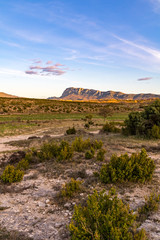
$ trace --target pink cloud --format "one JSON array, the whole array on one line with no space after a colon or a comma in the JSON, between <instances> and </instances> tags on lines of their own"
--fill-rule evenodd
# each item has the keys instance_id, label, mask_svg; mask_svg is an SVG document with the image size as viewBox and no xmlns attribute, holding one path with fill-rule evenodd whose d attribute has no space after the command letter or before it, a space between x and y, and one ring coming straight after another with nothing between
<instances>
[{"instance_id":1,"label":"pink cloud","mask_svg":"<svg viewBox=\"0 0 160 240\"><path fill-rule=\"evenodd\" d=\"M54 65L58 67L61 66L65 66L63 64L57 63Z\"/></svg>"},{"instance_id":2,"label":"pink cloud","mask_svg":"<svg viewBox=\"0 0 160 240\"><path fill-rule=\"evenodd\" d=\"M51 61L47 61L46 64L48 65L54 63Z\"/></svg>"},{"instance_id":3,"label":"pink cloud","mask_svg":"<svg viewBox=\"0 0 160 240\"><path fill-rule=\"evenodd\" d=\"M151 77L146 77L144 78L139 78L138 81L144 81L151 80L153 78Z\"/></svg>"},{"instance_id":4,"label":"pink cloud","mask_svg":"<svg viewBox=\"0 0 160 240\"><path fill-rule=\"evenodd\" d=\"M26 74L31 74L29 75L38 74L37 72L33 71L25 71Z\"/></svg>"},{"instance_id":5,"label":"pink cloud","mask_svg":"<svg viewBox=\"0 0 160 240\"><path fill-rule=\"evenodd\" d=\"M28 67L32 70L35 69L42 69L42 67L40 66L32 66Z\"/></svg>"},{"instance_id":6,"label":"pink cloud","mask_svg":"<svg viewBox=\"0 0 160 240\"><path fill-rule=\"evenodd\" d=\"M64 75L62 74L66 73L67 68L62 68L64 65L65 67L65 65L58 63L55 64L50 66L45 66L33 65L29 66L29 68L30 70L24 72L27 74L37 74L42 76L55 75ZM51 64L53 62L51 61L47 61L46 64L47 65ZM36 71L36 72L34 71L35 69Z\"/></svg>"}]
</instances>

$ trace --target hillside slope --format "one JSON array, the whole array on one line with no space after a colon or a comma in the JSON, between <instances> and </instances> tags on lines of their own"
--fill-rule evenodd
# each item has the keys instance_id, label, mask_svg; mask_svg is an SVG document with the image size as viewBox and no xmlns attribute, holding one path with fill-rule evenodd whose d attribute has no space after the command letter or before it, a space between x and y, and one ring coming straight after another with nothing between
<instances>
[{"instance_id":1,"label":"hillside slope","mask_svg":"<svg viewBox=\"0 0 160 240\"><path fill-rule=\"evenodd\" d=\"M13 98L17 98L17 96L12 95L4 93L5 92L0 92L0 97Z\"/></svg>"}]
</instances>

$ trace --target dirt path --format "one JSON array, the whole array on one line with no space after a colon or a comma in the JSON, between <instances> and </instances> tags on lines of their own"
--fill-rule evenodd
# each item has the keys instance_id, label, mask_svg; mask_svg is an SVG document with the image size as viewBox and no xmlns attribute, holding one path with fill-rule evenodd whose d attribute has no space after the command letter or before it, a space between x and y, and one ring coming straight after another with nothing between
<instances>
[{"instance_id":1,"label":"dirt path","mask_svg":"<svg viewBox=\"0 0 160 240\"><path fill-rule=\"evenodd\" d=\"M12 151L17 150L20 148L17 146L12 146L8 143L12 141L26 140L30 137L36 136L40 137L44 136L43 135L42 136L43 132L38 132L34 134L21 135L15 136L0 137L0 153L8 151ZM54 135L49 135L52 137L60 137L64 135L65 134L58 134Z\"/></svg>"},{"instance_id":2,"label":"dirt path","mask_svg":"<svg viewBox=\"0 0 160 240\"><path fill-rule=\"evenodd\" d=\"M43 132L42 130L31 134L26 134L14 136L10 136L0 137L0 153L2 153L8 151L12 151L17 150L21 147L16 146L12 146L8 143L12 141L26 140L30 137L36 136L38 137L42 137L46 134L46 130L45 132L43 128ZM60 133L58 134L49 134L50 136L54 138L63 136L66 134L64 133ZM93 134L98 134L99 132L99 130L95 131L89 132Z\"/></svg>"}]
</instances>

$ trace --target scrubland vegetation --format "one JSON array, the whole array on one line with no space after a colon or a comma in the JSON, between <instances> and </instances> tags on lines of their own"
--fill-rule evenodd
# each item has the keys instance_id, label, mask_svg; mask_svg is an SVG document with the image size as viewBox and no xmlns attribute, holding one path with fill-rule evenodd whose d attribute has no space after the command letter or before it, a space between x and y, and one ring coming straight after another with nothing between
<instances>
[{"instance_id":1,"label":"scrubland vegetation","mask_svg":"<svg viewBox=\"0 0 160 240\"><path fill-rule=\"evenodd\" d=\"M142 110L142 107L148 105L149 101L148 102L142 101L119 101L115 102L103 101L85 102L81 101L58 101L54 100L32 99L19 98L15 99L5 98L0 98L0 136L8 135L23 134L27 132L32 132L40 128L47 128L55 127L55 119L64 121L69 120L79 120L82 124L87 129L91 128L94 124L104 123L106 119L115 121L118 119L121 123L127 117L129 112ZM107 108L109 111L105 112Z\"/></svg>"},{"instance_id":2,"label":"scrubland vegetation","mask_svg":"<svg viewBox=\"0 0 160 240\"><path fill-rule=\"evenodd\" d=\"M155 102L150 105L145 107L145 109L141 112L131 112L129 115L127 120L125 120L125 127L123 130L124 134L129 135L136 135L142 137L158 139L160 139L160 100L156 100Z\"/></svg>"},{"instance_id":3,"label":"scrubland vegetation","mask_svg":"<svg viewBox=\"0 0 160 240\"><path fill-rule=\"evenodd\" d=\"M6 112L1 113L0 120L2 125L14 123L14 119L19 115L20 121L30 124L30 121L37 121L37 124L43 125L38 128L46 126L44 122L49 121L55 123L58 108L63 119L70 118L70 125L66 125L62 128L64 135L56 138L49 136L30 139L23 141L23 157L17 158L13 161L9 160L1 164L0 176L1 180L0 186L7 189L11 186L18 186L19 182L23 183L23 178L27 179L29 173L36 170L40 176L46 179L53 180L63 182L60 187L55 186L57 192L56 196L49 199L52 202L50 212L55 211L53 205L58 207L58 209L64 209L66 202L71 214L67 224L68 235L64 239L84 239L98 240L102 239L125 240L143 240L152 239L146 228L141 227L152 214L159 210L160 195L159 192L159 177L157 169L159 165L159 160L153 155L160 150L159 144L160 124L160 101L155 101L148 105L148 102L126 103L111 103L63 102L46 100L46 108L42 107L45 102L44 100L30 100L24 99L4 100L1 102L10 101L9 107L3 106L8 112L11 105L19 100L22 112L17 115L17 109L11 108L10 115ZM140 197L140 204L134 201L137 193L133 192L137 190L144 193ZM105 106L111 110L108 117L102 112ZM62 114L62 106L69 111ZM15 144L20 146L22 142L20 141ZM32 110L33 114L27 116ZM81 120L81 125L76 123ZM0 235L3 231L0 228ZM56 111L51 112L51 110L56 109ZM74 208L72 204L74 201ZM8 123L4 120L7 119Z\"/></svg>"}]
</instances>

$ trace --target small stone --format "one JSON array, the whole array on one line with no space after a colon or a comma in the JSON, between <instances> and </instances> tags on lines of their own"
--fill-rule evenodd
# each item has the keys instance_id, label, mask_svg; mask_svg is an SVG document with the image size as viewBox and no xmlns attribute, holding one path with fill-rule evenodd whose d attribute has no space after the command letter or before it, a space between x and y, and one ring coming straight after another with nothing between
<instances>
[{"instance_id":1,"label":"small stone","mask_svg":"<svg viewBox=\"0 0 160 240\"><path fill-rule=\"evenodd\" d=\"M71 207L71 203L66 202L68 203L64 204L65 209L66 208L70 208Z\"/></svg>"},{"instance_id":2,"label":"small stone","mask_svg":"<svg viewBox=\"0 0 160 240\"><path fill-rule=\"evenodd\" d=\"M46 206L46 204L42 202L38 202L38 206L42 208L45 208Z\"/></svg>"},{"instance_id":3,"label":"small stone","mask_svg":"<svg viewBox=\"0 0 160 240\"><path fill-rule=\"evenodd\" d=\"M50 201L48 198L46 201L46 203L47 205Z\"/></svg>"},{"instance_id":4,"label":"small stone","mask_svg":"<svg viewBox=\"0 0 160 240\"><path fill-rule=\"evenodd\" d=\"M63 223L61 222L57 223L55 223L55 227L58 228L62 227L63 225Z\"/></svg>"},{"instance_id":5,"label":"small stone","mask_svg":"<svg viewBox=\"0 0 160 240\"><path fill-rule=\"evenodd\" d=\"M89 169L86 170L86 175L89 176L93 176L93 171Z\"/></svg>"}]
</instances>

